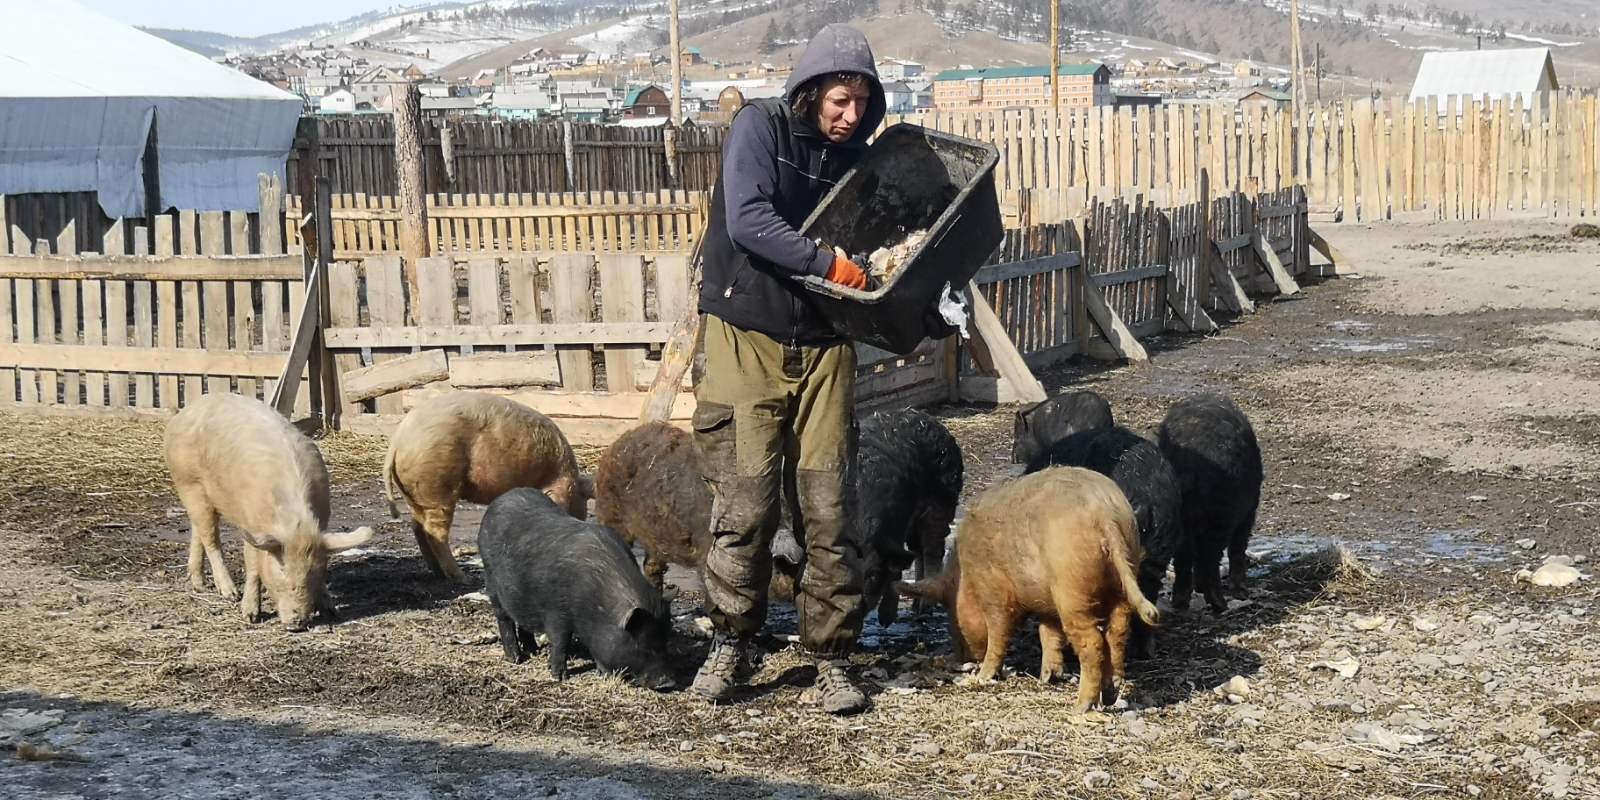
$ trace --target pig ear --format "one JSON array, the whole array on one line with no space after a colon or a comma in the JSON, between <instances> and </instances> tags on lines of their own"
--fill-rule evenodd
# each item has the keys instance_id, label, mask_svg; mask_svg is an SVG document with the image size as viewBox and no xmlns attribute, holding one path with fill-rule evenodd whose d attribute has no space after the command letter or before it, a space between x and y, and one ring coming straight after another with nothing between
<instances>
[{"instance_id":1,"label":"pig ear","mask_svg":"<svg viewBox=\"0 0 1600 800\"><path fill-rule=\"evenodd\" d=\"M366 543L373 537L372 528L363 526L353 531L335 534L323 533L322 542L326 551L333 553L342 551L357 547Z\"/></svg>"},{"instance_id":2,"label":"pig ear","mask_svg":"<svg viewBox=\"0 0 1600 800\"><path fill-rule=\"evenodd\" d=\"M281 543L276 537L259 535L240 529L240 533L246 544L259 550L274 553L278 552L283 548Z\"/></svg>"},{"instance_id":3,"label":"pig ear","mask_svg":"<svg viewBox=\"0 0 1600 800\"><path fill-rule=\"evenodd\" d=\"M631 634L636 634L644 630L651 621L651 617L645 609L638 607L633 607L623 614L621 622L625 631Z\"/></svg>"}]
</instances>

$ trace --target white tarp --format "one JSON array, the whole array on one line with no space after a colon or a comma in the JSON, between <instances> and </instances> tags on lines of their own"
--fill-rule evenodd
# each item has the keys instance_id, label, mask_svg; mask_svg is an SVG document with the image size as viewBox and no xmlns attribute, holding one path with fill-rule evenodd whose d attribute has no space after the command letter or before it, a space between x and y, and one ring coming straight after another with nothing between
<instances>
[{"instance_id":1,"label":"white tarp","mask_svg":"<svg viewBox=\"0 0 1600 800\"><path fill-rule=\"evenodd\" d=\"M153 120L156 131L161 199L164 206L200 210L259 210L258 174L275 174L281 178L303 104L298 97L143 32L88 11L71 0L0 0L0 193L97 191L102 209L111 217L144 216L144 187L141 162Z\"/></svg>"}]
</instances>

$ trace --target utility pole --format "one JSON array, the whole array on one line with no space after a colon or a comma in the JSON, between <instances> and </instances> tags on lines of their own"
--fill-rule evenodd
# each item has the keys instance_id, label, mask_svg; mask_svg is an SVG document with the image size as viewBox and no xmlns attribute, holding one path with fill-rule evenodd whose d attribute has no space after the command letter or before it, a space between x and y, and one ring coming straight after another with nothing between
<instances>
[{"instance_id":1,"label":"utility pole","mask_svg":"<svg viewBox=\"0 0 1600 800\"><path fill-rule=\"evenodd\" d=\"M670 96L670 121L672 126L680 125L682 118L681 93L682 89L682 69L679 16L679 0L669 0L669 45L671 53L671 70L672 90Z\"/></svg>"},{"instance_id":2,"label":"utility pole","mask_svg":"<svg viewBox=\"0 0 1600 800\"><path fill-rule=\"evenodd\" d=\"M1290 35L1292 82L1291 91L1292 114L1298 120L1304 101L1303 87L1304 69L1301 40L1299 6L1299 0L1290 0Z\"/></svg>"},{"instance_id":3,"label":"utility pole","mask_svg":"<svg viewBox=\"0 0 1600 800\"><path fill-rule=\"evenodd\" d=\"M1059 30L1059 8L1061 0L1050 0L1051 5L1050 14L1050 77L1051 109L1053 114L1059 114L1059 46L1058 42Z\"/></svg>"},{"instance_id":4,"label":"utility pole","mask_svg":"<svg viewBox=\"0 0 1600 800\"><path fill-rule=\"evenodd\" d=\"M681 95L683 90L682 79L682 67L679 19L679 0L669 0L669 46L671 53L671 72L670 111L669 120L664 131L664 147L670 182L675 188L679 185L677 152L676 143L678 126L682 123L682 112Z\"/></svg>"}]
</instances>

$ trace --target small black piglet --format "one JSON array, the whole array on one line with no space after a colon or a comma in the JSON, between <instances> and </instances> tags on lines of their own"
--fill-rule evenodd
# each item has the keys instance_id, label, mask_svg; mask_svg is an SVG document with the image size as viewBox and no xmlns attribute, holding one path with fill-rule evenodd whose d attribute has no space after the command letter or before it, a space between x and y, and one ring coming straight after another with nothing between
<instances>
[{"instance_id":1,"label":"small black piglet","mask_svg":"<svg viewBox=\"0 0 1600 800\"><path fill-rule=\"evenodd\" d=\"M1159 430L1159 445L1177 474L1182 490L1182 523L1192 547L1177 553L1172 601L1174 608L1187 608L1192 590L1198 590L1217 613L1227 608L1220 586L1219 561L1225 549L1230 561L1230 580L1236 592L1243 592L1248 561L1246 550L1256 519L1264 475L1261 451L1251 423L1229 398L1218 395L1198 395L1173 404Z\"/></svg>"},{"instance_id":2,"label":"small black piglet","mask_svg":"<svg viewBox=\"0 0 1600 800\"><path fill-rule=\"evenodd\" d=\"M1076 433L1112 427L1114 423L1111 407L1101 395L1091 391L1079 391L1056 396L1017 412L1014 421L1012 463L1025 466L1027 472L1037 471L1048 465L1051 449L1057 443Z\"/></svg>"},{"instance_id":3,"label":"small black piglet","mask_svg":"<svg viewBox=\"0 0 1600 800\"><path fill-rule=\"evenodd\" d=\"M576 520L540 490L520 487L502 495L488 506L480 527L478 544L484 567L486 590L496 617L501 643L508 661L522 663L528 651L536 650L535 636L541 632L549 638L549 670L558 681L566 678L568 656L574 640L582 645L601 671L623 673L632 683L663 691L675 687L665 662L671 615L659 592L645 579L623 539L609 528Z\"/></svg>"}]
</instances>

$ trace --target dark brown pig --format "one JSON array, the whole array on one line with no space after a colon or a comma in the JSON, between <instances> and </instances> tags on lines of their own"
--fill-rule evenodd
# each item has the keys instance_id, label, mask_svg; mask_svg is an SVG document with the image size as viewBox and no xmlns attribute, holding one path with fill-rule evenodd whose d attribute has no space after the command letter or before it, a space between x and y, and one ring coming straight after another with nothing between
<instances>
[{"instance_id":1,"label":"dark brown pig","mask_svg":"<svg viewBox=\"0 0 1600 800\"><path fill-rule=\"evenodd\" d=\"M696 460L691 434L666 423L652 422L630 429L603 452L593 477L596 521L618 532L628 543L645 551L644 576L660 590L669 563L700 570L711 543L710 517L712 498ZM774 537L774 556L783 561L774 572L774 586L786 585L794 570L788 565L800 560L793 538L781 532ZM792 587L785 596L784 589L774 589L780 598L792 597Z\"/></svg>"}]
</instances>

